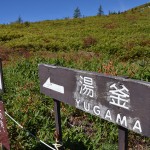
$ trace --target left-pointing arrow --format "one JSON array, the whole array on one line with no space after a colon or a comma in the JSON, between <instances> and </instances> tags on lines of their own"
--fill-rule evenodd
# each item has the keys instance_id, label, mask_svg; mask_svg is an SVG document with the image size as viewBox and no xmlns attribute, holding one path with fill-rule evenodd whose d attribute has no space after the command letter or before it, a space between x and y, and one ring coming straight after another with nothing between
<instances>
[{"instance_id":1,"label":"left-pointing arrow","mask_svg":"<svg viewBox=\"0 0 150 150\"><path fill-rule=\"evenodd\" d=\"M50 81L50 76L43 85L43 87L47 88L54 91L64 94L64 87L60 85L55 84Z\"/></svg>"}]
</instances>

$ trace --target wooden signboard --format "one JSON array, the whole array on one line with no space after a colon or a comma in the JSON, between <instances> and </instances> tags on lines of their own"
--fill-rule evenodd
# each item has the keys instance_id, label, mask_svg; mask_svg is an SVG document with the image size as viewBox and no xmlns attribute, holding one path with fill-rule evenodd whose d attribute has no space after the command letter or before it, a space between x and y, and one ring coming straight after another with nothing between
<instances>
[{"instance_id":1,"label":"wooden signboard","mask_svg":"<svg viewBox=\"0 0 150 150\"><path fill-rule=\"evenodd\" d=\"M10 150L9 141L8 134L7 130L5 117L4 110L3 102L0 101L0 141L2 148L2 150L5 149L6 150Z\"/></svg>"},{"instance_id":2,"label":"wooden signboard","mask_svg":"<svg viewBox=\"0 0 150 150\"><path fill-rule=\"evenodd\" d=\"M0 93L5 91L2 89L4 89L3 86L3 79L2 66L2 62L0 57Z\"/></svg>"},{"instance_id":3,"label":"wooden signboard","mask_svg":"<svg viewBox=\"0 0 150 150\"><path fill-rule=\"evenodd\" d=\"M8 135L6 124L6 122L4 108L3 102L1 100L1 96L0 98L0 148L3 150L10 150L9 140ZM0 58L0 93L3 93L4 91L3 75L2 68L2 62Z\"/></svg>"},{"instance_id":4,"label":"wooden signboard","mask_svg":"<svg viewBox=\"0 0 150 150\"><path fill-rule=\"evenodd\" d=\"M150 112L150 83L148 82L141 81L129 79L126 79L122 77L112 76L107 76L99 73L83 71L65 68L63 67L59 67L51 65L40 64L39 66L40 92L52 98L68 104L91 114L95 115L108 121L117 124L122 127L128 129L145 136L150 137L150 116L149 118Z\"/></svg>"}]
</instances>

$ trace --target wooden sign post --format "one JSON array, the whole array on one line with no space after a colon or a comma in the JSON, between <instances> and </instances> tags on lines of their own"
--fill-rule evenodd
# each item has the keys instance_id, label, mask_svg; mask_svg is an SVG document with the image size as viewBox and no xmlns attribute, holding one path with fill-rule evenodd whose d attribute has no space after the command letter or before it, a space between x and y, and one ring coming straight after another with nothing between
<instances>
[{"instance_id":1,"label":"wooden sign post","mask_svg":"<svg viewBox=\"0 0 150 150\"><path fill-rule=\"evenodd\" d=\"M3 93L4 91L4 87L3 78L2 65L2 61L0 57L0 93Z\"/></svg>"},{"instance_id":2,"label":"wooden sign post","mask_svg":"<svg viewBox=\"0 0 150 150\"><path fill-rule=\"evenodd\" d=\"M123 78L124 77L111 76L107 76L99 73L70 69L63 67L59 67L51 65L41 64L39 66L40 92L52 98L57 100L68 104L91 114L99 117L108 121L119 125L120 130L119 135L123 135L122 140L120 139L118 140L126 142L127 130L131 130L135 132L145 136L150 137L150 117L148 117L150 113L150 83L142 81Z\"/></svg>"},{"instance_id":3,"label":"wooden sign post","mask_svg":"<svg viewBox=\"0 0 150 150\"><path fill-rule=\"evenodd\" d=\"M6 125L6 121L4 111L4 106L2 101L0 101L0 141L2 148L2 150L10 150L9 141L7 129Z\"/></svg>"},{"instance_id":4,"label":"wooden sign post","mask_svg":"<svg viewBox=\"0 0 150 150\"><path fill-rule=\"evenodd\" d=\"M9 140L8 135L6 124L6 122L4 108L3 102L1 100L1 96L0 98L0 146L2 150L10 150ZM2 66L2 62L0 58L0 93L4 92L4 86L3 77Z\"/></svg>"}]
</instances>

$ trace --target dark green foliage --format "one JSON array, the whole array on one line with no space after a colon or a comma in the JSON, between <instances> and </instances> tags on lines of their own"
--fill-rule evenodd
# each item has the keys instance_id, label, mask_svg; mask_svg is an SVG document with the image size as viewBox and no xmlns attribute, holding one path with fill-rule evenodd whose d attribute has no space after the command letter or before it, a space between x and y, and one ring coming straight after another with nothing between
<instances>
[{"instance_id":1,"label":"dark green foliage","mask_svg":"<svg viewBox=\"0 0 150 150\"><path fill-rule=\"evenodd\" d=\"M104 15L104 12L102 8L102 5L100 5L98 11L97 15L100 16Z\"/></svg>"},{"instance_id":2,"label":"dark green foliage","mask_svg":"<svg viewBox=\"0 0 150 150\"><path fill-rule=\"evenodd\" d=\"M76 18L80 18L81 17L81 13L79 7L78 7L74 10L74 14L73 17Z\"/></svg>"},{"instance_id":3,"label":"dark green foliage","mask_svg":"<svg viewBox=\"0 0 150 150\"><path fill-rule=\"evenodd\" d=\"M30 26L30 22L26 21L27 22L24 22L25 27L29 27Z\"/></svg>"},{"instance_id":4,"label":"dark green foliage","mask_svg":"<svg viewBox=\"0 0 150 150\"><path fill-rule=\"evenodd\" d=\"M18 23L19 24L23 23L23 21L20 15L18 18L14 23Z\"/></svg>"}]
</instances>

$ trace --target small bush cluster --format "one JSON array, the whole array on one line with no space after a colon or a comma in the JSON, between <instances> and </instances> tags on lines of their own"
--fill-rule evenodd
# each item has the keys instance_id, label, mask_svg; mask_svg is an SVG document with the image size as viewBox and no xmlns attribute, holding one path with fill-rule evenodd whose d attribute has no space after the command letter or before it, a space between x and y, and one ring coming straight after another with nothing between
<instances>
[{"instance_id":1,"label":"small bush cluster","mask_svg":"<svg viewBox=\"0 0 150 150\"><path fill-rule=\"evenodd\" d=\"M96 45L97 41L96 39L90 36L83 39L83 47L86 48Z\"/></svg>"}]
</instances>

